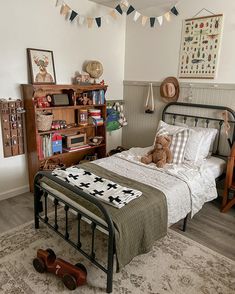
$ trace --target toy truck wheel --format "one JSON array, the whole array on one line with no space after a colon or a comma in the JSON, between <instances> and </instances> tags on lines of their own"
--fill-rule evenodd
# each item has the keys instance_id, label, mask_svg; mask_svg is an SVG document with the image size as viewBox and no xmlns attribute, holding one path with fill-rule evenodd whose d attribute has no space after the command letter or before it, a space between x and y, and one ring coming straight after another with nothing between
<instances>
[{"instance_id":1,"label":"toy truck wheel","mask_svg":"<svg viewBox=\"0 0 235 294\"><path fill-rule=\"evenodd\" d=\"M87 270L86 268L83 264L79 263L78 263L74 265L76 266L76 267L80 269L84 272L85 272L87 276Z\"/></svg>"},{"instance_id":2,"label":"toy truck wheel","mask_svg":"<svg viewBox=\"0 0 235 294\"><path fill-rule=\"evenodd\" d=\"M46 267L42 259L38 258L35 258L33 261L33 265L36 271L40 273L44 273L46 271Z\"/></svg>"},{"instance_id":3,"label":"toy truck wheel","mask_svg":"<svg viewBox=\"0 0 235 294\"><path fill-rule=\"evenodd\" d=\"M56 259L56 255L52 249L49 248L45 250L50 254L48 255L53 256L54 259Z\"/></svg>"},{"instance_id":4,"label":"toy truck wheel","mask_svg":"<svg viewBox=\"0 0 235 294\"><path fill-rule=\"evenodd\" d=\"M76 280L73 276L69 274L65 274L62 279L65 286L70 290L75 290L77 286L77 284Z\"/></svg>"}]
</instances>

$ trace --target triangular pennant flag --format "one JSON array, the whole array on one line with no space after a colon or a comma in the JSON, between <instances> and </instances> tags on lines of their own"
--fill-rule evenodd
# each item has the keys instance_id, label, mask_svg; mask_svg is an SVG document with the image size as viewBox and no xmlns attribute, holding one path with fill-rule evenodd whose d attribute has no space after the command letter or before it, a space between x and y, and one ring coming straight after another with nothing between
<instances>
[{"instance_id":1,"label":"triangular pennant flag","mask_svg":"<svg viewBox=\"0 0 235 294\"><path fill-rule=\"evenodd\" d=\"M163 16L158 16L160 17L157 17L158 22L161 27L163 23Z\"/></svg>"},{"instance_id":2,"label":"triangular pennant flag","mask_svg":"<svg viewBox=\"0 0 235 294\"><path fill-rule=\"evenodd\" d=\"M153 27L154 27L155 22L156 18L154 17L150 17L150 26Z\"/></svg>"},{"instance_id":3,"label":"triangular pennant flag","mask_svg":"<svg viewBox=\"0 0 235 294\"><path fill-rule=\"evenodd\" d=\"M57 0L56 2L56 6L62 5L62 0Z\"/></svg>"},{"instance_id":4,"label":"triangular pennant flag","mask_svg":"<svg viewBox=\"0 0 235 294\"><path fill-rule=\"evenodd\" d=\"M115 19L116 21L117 17L115 10L112 10L110 13L110 14L113 18L114 19Z\"/></svg>"},{"instance_id":5,"label":"triangular pennant flag","mask_svg":"<svg viewBox=\"0 0 235 294\"><path fill-rule=\"evenodd\" d=\"M107 25L108 24L110 23L109 15L105 15L107 16L104 16L104 19Z\"/></svg>"},{"instance_id":6,"label":"triangular pennant flag","mask_svg":"<svg viewBox=\"0 0 235 294\"><path fill-rule=\"evenodd\" d=\"M93 25L93 21L94 19L90 17L87 17L88 28L92 28Z\"/></svg>"},{"instance_id":7,"label":"triangular pennant flag","mask_svg":"<svg viewBox=\"0 0 235 294\"><path fill-rule=\"evenodd\" d=\"M171 11L172 13L177 16L179 15L179 13L175 6L171 9Z\"/></svg>"},{"instance_id":8,"label":"triangular pennant flag","mask_svg":"<svg viewBox=\"0 0 235 294\"><path fill-rule=\"evenodd\" d=\"M85 20L85 17L83 16L79 16L78 21L80 25L83 25Z\"/></svg>"},{"instance_id":9,"label":"triangular pennant flag","mask_svg":"<svg viewBox=\"0 0 235 294\"><path fill-rule=\"evenodd\" d=\"M169 23L170 19L170 13L168 12L164 15L166 19Z\"/></svg>"},{"instance_id":10,"label":"triangular pennant flag","mask_svg":"<svg viewBox=\"0 0 235 294\"><path fill-rule=\"evenodd\" d=\"M61 7L60 14L63 15L67 16L68 12L69 14L70 8L67 4L63 4Z\"/></svg>"},{"instance_id":11,"label":"triangular pennant flag","mask_svg":"<svg viewBox=\"0 0 235 294\"><path fill-rule=\"evenodd\" d=\"M69 21L70 19L71 23L76 17L78 14L78 13L73 10L72 11Z\"/></svg>"},{"instance_id":12,"label":"triangular pennant flag","mask_svg":"<svg viewBox=\"0 0 235 294\"><path fill-rule=\"evenodd\" d=\"M137 11L136 10L133 20L134 18L135 23L137 21L141 14Z\"/></svg>"},{"instance_id":13,"label":"triangular pennant flag","mask_svg":"<svg viewBox=\"0 0 235 294\"><path fill-rule=\"evenodd\" d=\"M147 16L142 16L142 25L145 26L148 18Z\"/></svg>"},{"instance_id":14,"label":"triangular pennant flag","mask_svg":"<svg viewBox=\"0 0 235 294\"><path fill-rule=\"evenodd\" d=\"M135 8L131 5L130 5L127 11L127 15L131 14L134 10L135 12Z\"/></svg>"},{"instance_id":15,"label":"triangular pennant flag","mask_svg":"<svg viewBox=\"0 0 235 294\"><path fill-rule=\"evenodd\" d=\"M123 7L128 7L129 6L129 2L126 0L122 0L121 3L121 5L125 6Z\"/></svg>"},{"instance_id":16,"label":"triangular pennant flag","mask_svg":"<svg viewBox=\"0 0 235 294\"><path fill-rule=\"evenodd\" d=\"M96 17L95 19L98 27L101 27L101 17Z\"/></svg>"},{"instance_id":17,"label":"triangular pennant flag","mask_svg":"<svg viewBox=\"0 0 235 294\"><path fill-rule=\"evenodd\" d=\"M114 8L122 15L123 13L122 9L120 5L118 5Z\"/></svg>"}]
</instances>

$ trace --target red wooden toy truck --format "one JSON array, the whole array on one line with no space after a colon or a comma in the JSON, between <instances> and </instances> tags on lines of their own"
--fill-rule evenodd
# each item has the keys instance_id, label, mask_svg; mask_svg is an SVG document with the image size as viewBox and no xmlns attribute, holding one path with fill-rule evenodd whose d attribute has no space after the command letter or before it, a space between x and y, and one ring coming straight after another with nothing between
<instances>
[{"instance_id":1,"label":"red wooden toy truck","mask_svg":"<svg viewBox=\"0 0 235 294\"><path fill-rule=\"evenodd\" d=\"M53 250L49 249L45 250L39 249L37 252L37 257L33 261L33 265L36 271L40 273L48 272L56 274L58 277L62 278L64 285L70 290L75 290L77 286L84 285L86 283L87 271L84 265L80 263L73 265L59 258L57 258Z\"/></svg>"}]
</instances>

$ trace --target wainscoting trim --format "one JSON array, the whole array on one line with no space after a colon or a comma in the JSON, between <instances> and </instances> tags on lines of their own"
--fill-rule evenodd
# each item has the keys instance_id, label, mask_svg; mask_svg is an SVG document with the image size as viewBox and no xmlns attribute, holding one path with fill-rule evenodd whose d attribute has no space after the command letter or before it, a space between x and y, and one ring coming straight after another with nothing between
<instances>
[{"instance_id":1,"label":"wainscoting trim","mask_svg":"<svg viewBox=\"0 0 235 294\"><path fill-rule=\"evenodd\" d=\"M180 87L185 88L195 88L204 89L223 90L235 90L235 83L233 84L215 83L206 83L188 82L180 82ZM157 81L130 81L126 80L123 82L124 86L148 86L150 82L151 84L152 82L153 86L158 87L161 85L161 82Z\"/></svg>"}]
</instances>

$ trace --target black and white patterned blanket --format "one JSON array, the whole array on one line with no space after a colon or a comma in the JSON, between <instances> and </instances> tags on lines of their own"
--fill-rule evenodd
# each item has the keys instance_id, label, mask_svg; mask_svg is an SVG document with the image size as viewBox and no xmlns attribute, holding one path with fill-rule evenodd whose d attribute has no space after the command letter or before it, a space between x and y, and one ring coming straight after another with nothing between
<instances>
[{"instance_id":1,"label":"black and white patterned blanket","mask_svg":"<svg viewBox=\"0 0 235 294\"><path fill-rule=\"evenodd\" d=\"M74 166L66 169L56 169L51 173L55 176L77 187L87 193L93 196L98 198L100 200L117 208L121 208L127 204L131 201L141 196L143 192L122 186L104 178L98 176L79 167Z\"/></svg>"}]
</instances>

